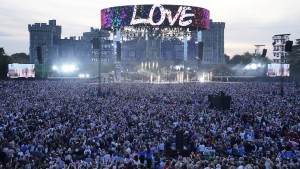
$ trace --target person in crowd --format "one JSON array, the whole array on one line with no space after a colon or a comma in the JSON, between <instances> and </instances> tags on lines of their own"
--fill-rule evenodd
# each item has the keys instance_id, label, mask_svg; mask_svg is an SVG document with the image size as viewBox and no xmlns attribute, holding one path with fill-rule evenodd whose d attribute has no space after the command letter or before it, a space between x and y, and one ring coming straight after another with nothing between
<instances>
[{"instance_id":1,"label":"person in crowd","mask_svg":"<svg viewBox=\"0 0 300 169\"><path fill-rule=\"evenodd\" d=\"M92 80L71 81L67 80L57 81L44 80L36 81L28 81L0 81L0 168L97 168L173 168L177 169L190 168L299 168L300 152L300 89L291 84L285 84L284 96L280 96L280 84L255 82L247 83L196 83L174 84L108 83L101 85L101 96L98 95L99 85L95 85ZM230 110L218 110L209 106L208 95L223 91L232 98ZM184 157L176 149L175 142L177 129L184 131L184 141L186 149L191 149L192 155ZM173 150L177 153L167 153Z\"/></svg>"}]
</instances>

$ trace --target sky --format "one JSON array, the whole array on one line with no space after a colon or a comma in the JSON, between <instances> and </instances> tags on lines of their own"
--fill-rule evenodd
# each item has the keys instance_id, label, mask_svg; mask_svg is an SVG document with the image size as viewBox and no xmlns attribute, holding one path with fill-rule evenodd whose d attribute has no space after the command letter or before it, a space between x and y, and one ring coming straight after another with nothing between
<instances>
[{"instance_id":1,"label":"sky","mask_svg":"<svg viewBox=\"0 0 300 169\"><path fill-rule=\"evenodd\" d=\"M29 54L29 39L28 24L41 23L48 23L49 20L56 19L57 25L62 25L62 38L73 36L82 36L82 33L90 31L90 27L100 28L100 9L116 6L142 4L167 4L197 6L205 8L210 11L210 18L217 22L225 22L225 54L232 56L236 54L242 54L246 52L254 53L255 45L265 45L268 57L272 56L272 36L279 34L290 34L290 40L300 39L300 0L184 0L127 0L125 1L101 0L6 0L0 0L0 47L4 47L6 53L9 55L23 52Z\"/></svg>"}]
</instances>

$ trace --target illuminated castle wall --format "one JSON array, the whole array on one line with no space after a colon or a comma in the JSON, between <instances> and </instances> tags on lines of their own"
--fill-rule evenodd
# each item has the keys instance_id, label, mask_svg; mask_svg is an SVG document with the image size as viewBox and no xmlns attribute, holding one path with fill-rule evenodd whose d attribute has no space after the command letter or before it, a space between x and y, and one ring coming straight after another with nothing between
<instances>
[{"instance_id":1,"label":"illuminated castle wall","mask_svg":"<svg viewBox=\"0 0 300 169\"><path fill-rule=\"evenodd\" d=\"M37 23L33 25L28 25L28 29L30 33L30 57L32 63L37 63L36 46L42 46L43 52L43 57L45 57L47 62L51 63L55 61L67 58L71 58L79 60L83 63L90 63L98 61L98 57L93 53L98 51L93 51L91 42L93 38L109 39L110 35L108 31L91 28L89 32L84 32L82 37L73 37L61 39L61 26L57 26L55 20L49 21L49 25L41 23ZM121 63L134 65L143 61L151 61L153 60L162 62L167 64L170 63L179 63L183 61L183 43L180 39L176 39L166 41L149 39L148 41L139 39L140 40L122 41ZM204 55L202 63L205 64L220 64L224 63L224 33L225 23L221 22L213 22L210 19L210 29L202 31L202 40L204 43ZM198 51L196 42L197 40L197 33L193 31L191 39L188 42L188 47L187 62L193 63L197 63L197 55ZM113 63L116 59L115 52L112 45L108 43L103 45L101 50L102 56L102 61L110 62Z\"/></svg>"},{"instance_id":2,"label":"illuminated castle wall","mask_svg":"<svg viewBox=\"0 0 300 169\"><path fill-rule=\"evenodd\" d=\"M39 45L42 49L43 62L49 64L54 64L58 62L76 61L79 63L91 63L99 60L97 56L96 59L94 54L93 56L92 46L91 42L93 38L108 38L109 34L107 31L91 28L89 32L84 32L82 36L76 37L74 36L66 38L61 39L61 26L56 25L56 20L50 20L49 24L43 23L28 24L28 30L30 34L30 46L29 50L30 58L31 63L38 63L37 56L37 48ZM102 52L103 60L108 60L113 57L113 52L112 48L107 50L107 45L104 45Z\"/></svg>"}]
</instances>

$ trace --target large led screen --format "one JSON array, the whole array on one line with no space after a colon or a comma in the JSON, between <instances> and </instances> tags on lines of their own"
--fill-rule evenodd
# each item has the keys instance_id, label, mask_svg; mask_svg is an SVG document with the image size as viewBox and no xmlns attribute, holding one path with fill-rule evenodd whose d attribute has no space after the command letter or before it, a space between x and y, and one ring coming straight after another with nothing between
<instances>
[{"instance_id":1,"label":"large led screen","mask_svg":"<svg viewBox=\"0 0 300 169\"><path fill-rule=\"evenodd\" d=\"M210 13L208 9L197 7L192 6L170 5L164 5L156 4L154 5L138 5L120 6L102 9L101 12L101 28L106 29L118 28L122 27L131 26L152 26L175 27L179 27L188 28L191 30L201 29L202 30L209 29L209 23Z\"/></svg>"},{"instance_id":2,"label":"large led screen","mask_svg":"<svg viewBox=\"0 0 300 169\"><path fill-rule=\"evenodd\" d=\"M273 77L276 76L290 76L290 69L289 71L290 65L288 64L281 64L271 63L273 64L268 64L267 76Z\"/></svg>"},{"instance_id":3,"label":"large led screen","mask_svg":"<svg viewBox=\"0 0 300 169\"><path fill-rule=\"evenodd\" d=\"M8 70L7 77L12 78L21 78L19 77L28 78L34 78L35 76L35 65L33 64L9 64L8 66Z\"/></svg>"}]
</instances>

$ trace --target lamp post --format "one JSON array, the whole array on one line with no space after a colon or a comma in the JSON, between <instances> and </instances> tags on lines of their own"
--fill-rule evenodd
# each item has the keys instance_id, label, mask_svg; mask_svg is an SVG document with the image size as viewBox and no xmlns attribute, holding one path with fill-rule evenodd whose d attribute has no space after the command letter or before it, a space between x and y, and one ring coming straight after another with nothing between
<instances>
[{"instance_id":1,"label":"lamp post","mask_svg":"<svg viewBox=\"0 0 300 169\"><path fill-rule=\"evenodd\" d=\"M100 38L99 42L99 46L98 59L98 67L99 71L98 84L98 97L102 95L101 82L101 65L102 53L102 49L101 51L102 47L102 42Z\"/></svg>"},{"instance_id":2,"label":"lamp post","mask_svg":"<svg viewBox=\"0 0 300 169\"><path fill-rule=\"evenodd\" d=\"M184 50L184 55L183 64L184 68L183 73L183 77L182 81L184 84L184 77L187 76L186 68L187 64L186 66L187 59L188 45L187 40L188 42L187 37L187 30L185 30L184 33L184 40L183 38L184 44L183 46ZM187 80L186 82L188 82Z\"/></svg>"},{"instance_id":3,"label":"lamp post","mask_svg":"<svg viewBox=\"0 0 300 169\"><path fill-rule=\"evenodd\" d=\"M202 64L204 51L202 50L204 50L203 46L202 35L202 31L197 29L197 42L196 40L197 48L197 59L198 61L197 66L197 70L198 72L200 68L198 67L201 67ZM198 51L201 50L203 51Z\"/></svg>"},{"instance_id":4,"label":"lamp post","mask_svg":"<svg viewBox=\"0 0 300 169\"><path fill-rule=\"evenodd\" d=\"M101 86L101 66L102 50L102 43L101 38L97 37L95 38L93 38L92 43L92 51L94 56L95 54L97 58L98 56L98 81L97 96L101 96L102 95ZM101 37L101 32L100 35Z\"/></svg>"}]
</instances>

